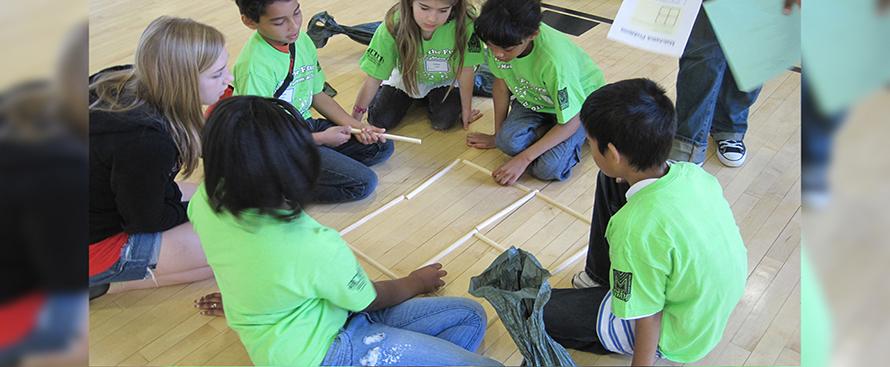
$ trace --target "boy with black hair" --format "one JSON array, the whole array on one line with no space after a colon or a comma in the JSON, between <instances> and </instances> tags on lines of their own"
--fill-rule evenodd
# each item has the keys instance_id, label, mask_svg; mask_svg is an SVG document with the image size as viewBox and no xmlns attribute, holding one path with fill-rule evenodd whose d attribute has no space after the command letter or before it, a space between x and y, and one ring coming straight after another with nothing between
<instances>
[{"instance_id":1,"label":"boy with black hair","mask_svg":"<svg viewBox=\"0 0 890 367\"><path fill-rule=\"evenodd\" d=\"M393 142L387 142L381 135L385 130L357 121L332 98L323 92L325 76L319 65L315 46L306 33L301 32L302 16L299 0L236 0L243 24L257 32L245 44L234 66L234 95L252 95L279 98L292 104L306 121L320 152L322 165L322 172L313 195L313 201L331 203L363 199L373 192L377 183L377 175L368 167L389 159L394 150ZM313 119L310 108L314 108L327 119ZM352 137L351 128L360 129L364 132Z\"/></svg>"},{"instance_id":2,"label":"boy with black hair","mask_svg":"<svg viewBox=\"0 0 890 367\"><path fill-rule=\"evenodd\" d=\"M480 16L476 20L476 33L488 46L486 61L495 79L493 89L495 135L471 132L467 137L467 144L472 147L487 149L496 147L513 158L493 172L493 178L502 185L511 185L528 169L533 176L543 180L565 180L570 176L572 168L580 161L584 135L578 115L584 98L605 83L602 71L582 49L570 41L566 35L542 23L541 3L537 0L489 0L483 5ZM510 102L511 92L515 100Z\"/></svg>"},{"instance_id":3,"label":"boy with black hair","mask_svg":"<svg viewBox=\"0 0 890 367\"><path fill-rule=\"evenodd\" d=\"M633 79L607 85L590 95L581 111L581 120L587 133L593 157L601 171L598 175L587 265L584 275L611 288L594 285L588 289L555 289L543 315L548 333L566 347L597 352L607 351L633 355L633 365L652 365L658 356L679 363L695 362L709 353L721 339L729 317L744 291L748 268L746 250L731 210L716 179L693 163L666 164L677 125L673 104L657 84L647 79Z\"/></svg>"}]
</instances>

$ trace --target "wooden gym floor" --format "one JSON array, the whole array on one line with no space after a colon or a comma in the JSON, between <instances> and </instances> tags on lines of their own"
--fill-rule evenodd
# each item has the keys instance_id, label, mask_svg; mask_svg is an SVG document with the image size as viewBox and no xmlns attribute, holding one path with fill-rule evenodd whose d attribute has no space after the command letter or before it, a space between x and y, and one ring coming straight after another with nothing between
<instances>
[{"instance_id":1,"label":"wooden gym floor","mask_svg":"<svg viewBox=\"0 0 890 367\"><path fill-rule=\"evenodd\" d=\"M712 154L704 166L722 183L749 251L749 277L745 295L732 315L721 344L697 365L797 365L800 360L800 141L800 75L788 71L767 84L750 114L750 128L746 140L749 151L748 161L741 169L724 168ZM224 319L201 316L192 306L193 299L217 289L212 279L196 283L103 296L90 304L90 356L92 365L247 365L251 364L235 333L227 327ZM482 173L461 164L413 199L400 204L346 235L347 241L400 275L407 274L496 212L524 195L523 191L498 186ZM401 195L405 194L456 159L466 159L493 170L508 158L496 150L481 151L464 146L465 132L458 129L443 133L431 130L423 112L416 108L393 133L423 138L423 146L397 142L394 158L374 168L381 180L376 194L358 203L313 206L307 211L324 225L340 230ZM131 63L137 39L149 22L161 15L185 16L216 27L226 35L231 64L251 33L241 22L234 1L185 2L168 0L122 1L90 0L90 73L115 64ZM536 198L482 232L502 245L521 247L535 254L551 270L587 244L587 224ZM609 82L644 76L660 83L674 99L677 59L650 54L607 40L608 24L601 24L573 40L587 51L602 68ZM356 65L365 48L343 36L335 36L318 54L329 81L339 92L336 99L349 110L364 75ZM585 156L568 181L548 183L525 177L519 181L588 216L592 207L596 167L585 146ZM481 241L472 239L442 260L449 273L443 294L467 296L469 278L483 271L499 253ZM327 10L339 23L349 25L380 20L393 1L303 0L304 22L317 12ZM481 352L509 365L518 365L522 358L500 321L490 325ZM612 19L618 11L620 0L552 0L550 4ZM571 352L578 365L629 365L630 358ZM491 99L476 98L473 105L485 114L470 130L493 131ZM583 269L583 259L550 280L554 287L570 287L571 274ZM385 279L379 271L364 262L370 276ZM482 299L490 318L496 314Z\"/></svg>"}]
</instances>

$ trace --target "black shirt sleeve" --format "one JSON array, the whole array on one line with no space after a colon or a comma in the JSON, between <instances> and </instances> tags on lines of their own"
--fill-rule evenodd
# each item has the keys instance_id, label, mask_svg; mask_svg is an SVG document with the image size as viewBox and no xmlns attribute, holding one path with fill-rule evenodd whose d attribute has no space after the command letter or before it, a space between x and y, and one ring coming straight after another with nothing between
<instances>
[{"instance_id":1,"label":"black shirt sleeve","mask_svg":"<svg viewBox=\"0 0 890 367\"><path fill-rule=\"evenodd\" d=\"M144 233L165 231L187 221L186 204L181 201L182 194L174 180L178 154L175 147L158 132L147 130L145 135L139 139L135 139L121 148L116 155L112 164L111 187L114 193L116 205L123 220L122 227L126 233Z\"/></svg>"}]
</instances>

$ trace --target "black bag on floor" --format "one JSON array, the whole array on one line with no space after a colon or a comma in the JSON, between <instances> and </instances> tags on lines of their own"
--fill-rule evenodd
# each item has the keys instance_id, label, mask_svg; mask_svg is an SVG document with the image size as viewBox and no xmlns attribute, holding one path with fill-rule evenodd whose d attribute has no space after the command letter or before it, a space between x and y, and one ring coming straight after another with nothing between
<instances>
[{"instance_id":1,"label":"black bag on floor","mask_svg":"<svg viewBox=\"0 0 890 367\"><path fill-rule=\"evenodd\" d=\"M331 15L324 11L314 15L310 20L307 29L307 34L313 42L316 48L321 48L325 46L329 38L337 34L344 34L356 41L363 44L368 45L372 38L374 33L382 22L367 23L354 26L343 26L338 24ZM324 92L332 97L336 96L337 92L329 83L325 82Z\"/></svg>"},{"instance_id":2,"label":"black bag on floor","mask_svg":"<svg viewBox=\"0 0 890 367\"><path fill-rule=\"evenodd\" d=\"M543 310L550 297L551 290L548 280L550 273L542 267L535 257L528 252L511 247L497 258L482 274L471 278L469 293L477 297L483 297L493 306L524 358L523 366L576 366L567 351L546 333L543 318Z\"/></svg>"},{"instance_id":3,"label":"black bag on floor","mask_svg":"<svg viewBox=\"0 0 890 367\"><path fill-rule=\"evenodd\" d=\"M325 11L313 15L308 24L307 35L310 37L317 48L321 48L325 46L329 38L337 34L344 34L355 41L366 45L370 44L373 35L382 22L376 22L360 24L355 26L344 26L337 23L332 16Z\"/></svg>"}]
</instances>

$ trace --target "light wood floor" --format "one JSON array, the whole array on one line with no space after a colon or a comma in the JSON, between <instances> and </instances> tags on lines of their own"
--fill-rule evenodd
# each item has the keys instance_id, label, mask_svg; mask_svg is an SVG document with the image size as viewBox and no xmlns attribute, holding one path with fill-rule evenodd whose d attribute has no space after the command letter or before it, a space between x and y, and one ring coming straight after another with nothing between
<instances>
[{"instance_id":1,"label":"light wood floor","mask_svg":"<svg viewBox=\"0 0 890 367\"><path fill-rule=\"evenodd\" d=\"M749 251L749 278L745 295L733 313L723 339L716 349L697 365L797 365L800 360L800 273L800 144L800 76L789 71L767 84L752 110L746 142L750 155L744 168L723 168L712 154L704 167L721 180ZM223 318L202 317L190 306L194 298L216 289L213 281L105 296L90 304L90 356L92 365L247 365L251 364L235 333L227 327ZM460 165L417 197L401 204L345 236L349 242L399 274L406 274L459 238L477 224L524 194L517 189L499 187L479 171ZM319 222L340 230L398 196L405 194L458 157L493 169L508 158L496 150L480 151L464 146L464 131L436 132L430 129L423 113L414 110L395 133L424 138L424 145L397 143L394 158L374 168L381 180L377 193L363 202L312 207L308 210ZM189 2L166 0L122 1L92 0L90 18L90 72L115 64L130 63L138 35L151 20L163 14L187 17L218 27L227 37L231 64L251 32L241 24L234 1ZM587 245L587 225L536 198L484 232L503 245L521 247L533 253L550 269ZM677 60L650 54L606 40L609 25L601 24L575 40L599 63L609 81L648 76L665 87L674 99ZM363 75L356 65L365 47L339 35L318 53L330 83L340 92L336 99L349 109ZM521 182L588 216L591 210L597 169L585 146L585 158L567 182L544 183L524 176ZM466 296L469 278L482 272L499 253L483 243L472 240L443 259L449 273L443 294ZM392 0L336 1L303 1L304 18L327 9L342 24L357 24L381 19ZM522 358L500 322L494 322L489 329L481 352L507 364L518 365ZM555 0L550 3L613 19L621 1L617 0ZM629 358L571 352L578 365L629 365ZM475 98L474 104L486 115L470 129L490 132L493 128L490 99ZM571 274L583 268L583 260L550 280L555 287L570 287ZM382 274L365 264L372 278ZM482 300L491 318L492 308Z\"/></svg>"}]
</instances>

